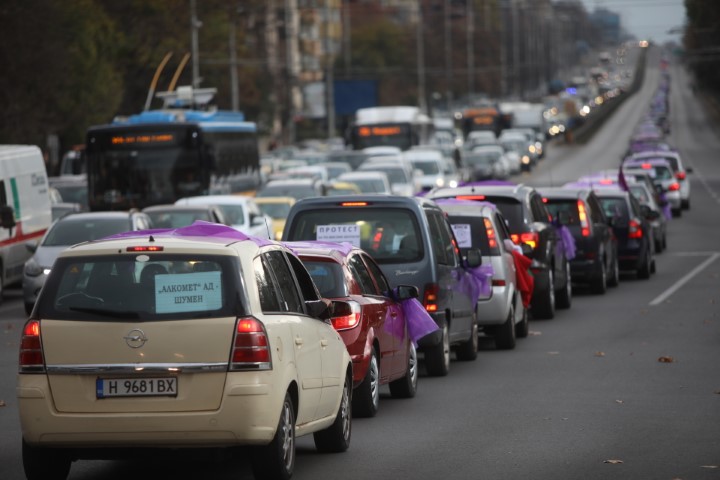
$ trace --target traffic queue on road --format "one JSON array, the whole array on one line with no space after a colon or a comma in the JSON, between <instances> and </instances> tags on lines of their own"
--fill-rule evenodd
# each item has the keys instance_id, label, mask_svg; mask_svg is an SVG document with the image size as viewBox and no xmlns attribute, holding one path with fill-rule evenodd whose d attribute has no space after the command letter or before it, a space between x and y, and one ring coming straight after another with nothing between
<instances>
[{"instance_id":1,"label":"traffic queue on road","mask_svg":"<svg viewBox=\"0 0 720 480\"><path fill-rule=\"evenodd\" d=\"M259 203L222 196L191 199L146 211L161 220L80 244L52 243L52 228L39 249L62 244L47 266L37 258L26 265L26 278L43 274L43 282L25 297L30 317L22 330L17 391L22 432L23 465L28 479L66 479L74 461L90 458L111 458L149 448L247 447L255 478L289 479L295 469L295 437L312 434L319 452L341 452L350 448L353 417L374 417L381 407L380 388L386 384L393 397L410 399L418 394L421 368L430 376L450 375L452 360L470 362L477 359L480 338L491 338L496 348L508 350L529 334L529 321L554 318L557 309L571 309L575 287L584 286L599 296L621 283L623 273L647 279L656 271L655 255L667 248L666 224L690 206L688 172L679 153L666 143L668 77L663 82L616 172L600 171L559 188L535 188L503 178L474 179L438 175L457 172L439 156L414 150L415 163L408 165L400 152L389 150L361 168L356 185L348 171L337 175L350 186L337 194L286 179L266 184L278 190ZM281 205L284 228L273 231L263 207ZM413 166L424 170L424 189L415 188ZM293 195L301 187L312 193L304 198ZM56 227L82 214L72 214L56 222ZM184 208L185 221L170 222ZM366 174L381 172L378 184ZM256 230L243 233L236 223Z\"/></svg>"}]
</instances>

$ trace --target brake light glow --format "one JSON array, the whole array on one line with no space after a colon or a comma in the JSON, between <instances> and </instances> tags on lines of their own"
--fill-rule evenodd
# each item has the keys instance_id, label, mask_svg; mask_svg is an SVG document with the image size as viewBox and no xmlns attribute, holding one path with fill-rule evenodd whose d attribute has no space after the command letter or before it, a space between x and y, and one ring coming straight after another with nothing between
<instances>
[{"instance_id":1,"label":"brake light glow","mask_svg":"<svg viewBox=\"0 0 720 480\"><path fill-rule=\"evenodd\" d=\"M628 234L628 238L633 239L639 239L643 237L642 227L641 223L636 219L631 219L629 223Z\"/></svg>"},{"instance_id":2,"label":"brake light glow","mask_svg":"<svg viewBox=\"0 0 720 480\"><path fill-rule=\"evenodd\" d=\"M372 246L373 250L377 251L378 250L379 250L383 235L383 230L381 229L377 231L373 237Z\"/></svg>"},{"instance_id":3,"label":"brake light glow","mask_svg":"<svg viewBox=\"0 0 720 480\"><path fill-rule=\"evenodd\" d=\"M544 197L542 199L543 203L547 204L548 202L548 198Z\"/></svg>"},{"instance_id":4,"label":"brake light glow","mask_svg":"<svg viewBox=\"0 0 720 480\"><path fill-rule=\"evenodd\" d=\"M539 235L535 232L525 232L520 234L519 239L519 243L526 243L535 249L539 240Z\"/></svg>"},{"instance_id":5,"label":"brake light glow","mask_svg":"<svg viewBox=\"0 0 720 480\"><path fill-rule=\"evenodd\" d=\"M263 325L260 321L252 317L238 318L236 325L235 335L231 357L230 371L251 370L268 370L272 369L270 350L267 334Z\"/></svg>"},{"instance_id":6,"label":"brake light glow","mask_svg":"<svg viewBox=\"0 0 720 480\"><path fill-rule=\"evenodd\" d=\"M352 313L348 315L342 316L334 317L330 320L332 324L336 331L351 329L359 325L362 313L360 305L354 302L348 302L352 308Z\"/></svg>"},{"instance_id":7,"label":"brake light glow","mask_svg":"<svg viewBox=\"0 0 720 480\"><path fill-rule=\"evenodd\" d=\"M613 180L612 179L608 179L604 178L599 181L599 184L604 185L611 185L613 184Z\"/></svg>"},{"instance_id":8,"label":"brake light glow","mask_svg":"<svg viewBox=\"0 0 720 480\"><path fill-rule=\"evenodd\" d=\"M668 186L668 191L679 191L680 189L680 184L676 182L675 182Z\"/></svg>"},{"instance_id":9,"label":"brake light glow","mask_svg":"<svg viewBox=\"0 0 720 480\"><path fill-rule=\"evenodd\" d=\"M647 169L645 170L652 169L652 164L648 163L642 163L641 166L642 169Z\"/></svg>"},{"instance_id":10,"label":"brake light glow","mask_svg":"<svg viewBox=\"0 0 720 480\"><path fill-rule=\"evenodd\" d=\"M438 303L437 305L439 291L439 287L436 283L425 284L424 293L423 304L427 312L438 312Z\"/></svg>"},{"instance_id":11,"label":"brake light glow","mask_svg":"<svg viewBox=\"0 0 720 480\"><path fill-rule=\"evenodd\" d=\"M165 247L159 246L134 246L130 247L127 247L126 251L131 252L156 252L163 251Z\"/></svg>"},{"instance_id":12,"label":"brake light glow","mask_svg":"<svg viewBox=\"0 0 720 480\"><path fill-rule=\"evenodd\" d=\"M496 234L494 230L493 226L491 222L488 218L484 218L484 224L489 245L490 248L497 248L497 243Z\"/></svg>"},{"instance_id":13,"label":"brake light glow","mask_svg":"<svg viewBox=\"0 0 720 480\"><path fill-rule=\"evenodd\" d=\"M340 205L344 207L352 207L367 206L368 204L368 202L342 202Z\"/></svg>"},{"instance_id":14,"label":"brake light glow","mask_svg":"<svg viewBox=\"0 0 720 480\"><path fill-rule=\"evenodd\" d=\"M39 320L30 320L24 325L19 354L19 373L44 373L45 369L44 354L43 354L40 329L40 324Z\"/></svg>"},{"instance_id":15,"label":"brake light glow","mask_svg":"<svg viewBox=\"0 0 720 480\"><path fill-rule=\"evenodd\" d=\"M677 172L676 175L675 175L678 180L685 180L686 178L686 172L680 171L681 172Z\"/></svg>"},{"instance_id":16,"label":"brake light glow","mask_svg":"<svg viewBox=\"0 0 720 480\"><path fill-rule=\"evenodd\" d=\"M578 200L577 202L578 216L580 221L581 227L581 233L583 237L588 237L590 234L589 225L587 215L587 210L585 205L582 200Z\"/></svg>"},{"instance_id":17,"label":"brake light glow","mask_svg":"<svg viewBox=\"0 0 720 480\"><path fill-rule=\"evenodd\" d=\"M498 286L498 287L502 286L506 286L506 281L502 279L492 279L491 283L493 287Z\"/></svg>"},{"instance_id":18,"label":"brake light glow","mask_svg":"<svg viewBox=\"0 0 720 480\"><path fill-rule=\"evenodd\" d=\"M486 195L460 195L456 196L456 199L461 200L463 200L482 201L486 199Z\"/></svg>"}]
</instances>

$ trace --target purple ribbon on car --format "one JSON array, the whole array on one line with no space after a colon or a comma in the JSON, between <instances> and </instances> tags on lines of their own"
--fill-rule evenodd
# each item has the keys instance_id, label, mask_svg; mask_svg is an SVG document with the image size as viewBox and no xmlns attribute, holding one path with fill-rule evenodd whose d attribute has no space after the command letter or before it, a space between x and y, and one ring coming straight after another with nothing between
<instances>
[{"instance_id":1,"label":"purple ribbon on car","mask_svg":"<svg viewBox=\"0 0 720 480\"><path fill-rule=\"evenodd\" d=\"M563 251L565 257L569 260L575 259L576 253L576 244L575 240L570 231L565 225L555 226L557 232L559 236L560 242L557 243L557 248Z\"/></svg>"},{"instance_id":2,"label":"purple ribbon on car","mask_svg":"<svg viewBox=\"0 0 720 480\"><path fill-rule=\"evenodd\" d=\"M151 236L156 237L194 237L217 238L225 240L231 240L240 241L251 240L259 246L271 245L273 242L267 239L249 236L228 226L199 220L196 220L192 225L174 229L155 229L125 232L105 237L105 239L115 239L147 237Z\"/></svg>"},{"instance_id":3,"label":"purple ribbon on car","mask_svg":"<svg viewBox=\"0 0 720 480\"><path fill-rule=\"evenodd\" d=\"M492 278L494 271L492 265L482 265L472 268L467 268L462 272L453 271L453 277L456 281L453 289L457 292L465 295L472 299L473 307L474 311L480 299L486 300L491 296L492 290Z\"/></svg>"},{"instance_id":4,"label":"purple ribbon on car","mask_svg":"<svg viewBox=\"0 0 720 480\"><path fill-rule=\"evenodd\" d=\"M429 334L439 329L438 325L420 302L416 298L412 298L401 301L400 303L405 319L409 336L415 346L420 339ZM398 330L396 325L391 333L396 334ZM400 339L405 335L402 333Z\"/></svg>"},{"instance_id":5,"label":"purple ribbon on car","mask_svg":"<svg viewBox=\"0 0 720 480\"><path fill-rule=\"evenodd\" d=\"M672 210L670 205L668 201L667 200L665 193L660 193L659 198L662 203L663 203L662 210L664 217L668 220L672 219Z\"/></svg>"}]
</instances>

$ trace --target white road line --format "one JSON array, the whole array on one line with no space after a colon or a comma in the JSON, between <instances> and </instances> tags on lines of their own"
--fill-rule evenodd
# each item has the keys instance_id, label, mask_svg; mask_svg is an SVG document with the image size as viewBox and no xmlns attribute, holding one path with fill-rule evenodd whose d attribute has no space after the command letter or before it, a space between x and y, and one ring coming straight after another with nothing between
<instances>
[{"instance_id":1,"label":"white road line","mask_svg":"<svg viewBox=\"0 0 720 480\"><path fill-rule=\"evenodd\" d=\"M649 303L650 306L655 306L660 304L673 294L685 284L720 257L720 253L715 253L709 258L699 265L669 288L664 292Z\"/></svg>"},{"instance_id":2,"label":"white road line","mask_svg":"<svg viewBox=\"0 0 720 480\"><path fill-rule=\"evenodd\" d=\"M693 166L693 171L694 175L701 183L712 198L718 203L720 203L720 196L715 192L712 189L701 173Z\"/></svg>"}]
</instances>

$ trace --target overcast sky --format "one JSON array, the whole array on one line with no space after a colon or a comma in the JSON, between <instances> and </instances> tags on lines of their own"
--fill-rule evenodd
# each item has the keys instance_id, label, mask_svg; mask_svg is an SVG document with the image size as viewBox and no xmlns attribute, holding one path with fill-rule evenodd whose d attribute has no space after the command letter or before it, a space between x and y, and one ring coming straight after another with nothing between
<instances>
[{"instance_id":1,"label":"overcast sky","mask_svg":"<svg viewBox=\"0 0 720 480\"><path fill-rule=\"evenodd\" d=\"M669 30L683 26L685 22L685 9L683 0L582 0L590 13L597 7L605 8L621 15L621 25L625 30L641 39L651 39L661 43L672 40L681 41L681 33L669 34Z\"/></svg>"}]
</instances>

